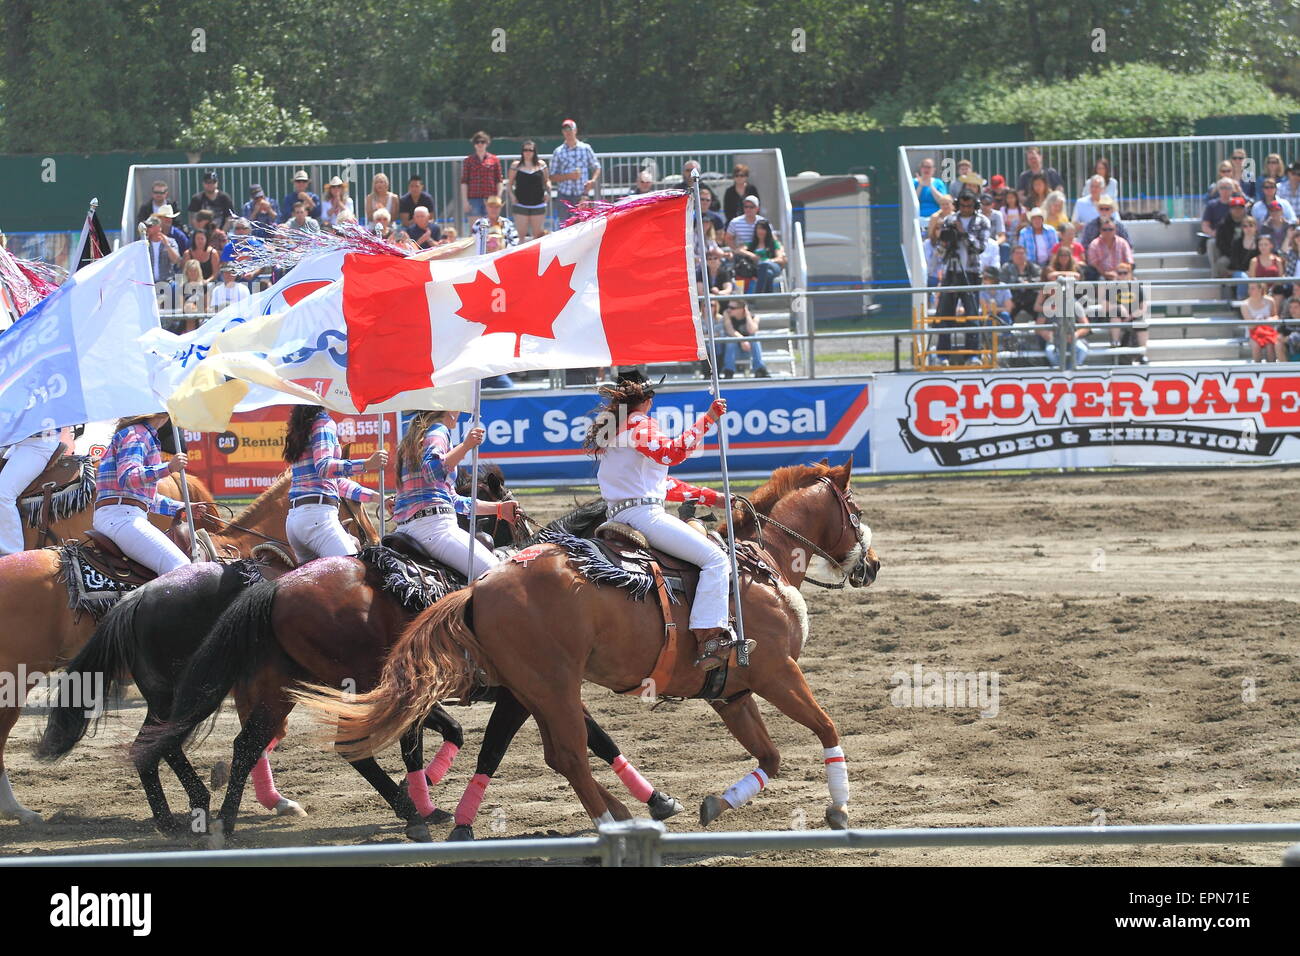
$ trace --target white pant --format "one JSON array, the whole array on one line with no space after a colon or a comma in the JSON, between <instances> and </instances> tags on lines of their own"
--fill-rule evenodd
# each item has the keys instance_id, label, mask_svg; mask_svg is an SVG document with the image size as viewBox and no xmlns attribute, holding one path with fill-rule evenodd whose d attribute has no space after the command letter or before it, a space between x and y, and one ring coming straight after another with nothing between
<instances>
[{"instance_id":1,"label":"white pant","mask_svg":"<svg viewBox=\"0 0 1300 956\"><path fill-rule=\"evenodd\" d=\"M357 540L345 531L339 519L337 506L329 504L313 504L291 508L285 523L288 539L300 562L304 563L319 557L334 556L348 556L358 553L359 547Z\"/></svg>"},{"instance_id":2,"label":"white pant","mask_svg":"<svg viewBox=\"0 0 1300 956\"><path fill-rule=\"evenodd\" d=\"M470 533L460 528L455 515L443 514L428 516L404 522L398 526L399 530L418 540L431 557L463 573L468 560ZM472 578L476 577L498 564L500 559L475 539L473 554L474 568Z\"/></svg>"},{"instance_id":3,"label":"white pant","mask_svg":"<svg viewBox=\"0 0 1300 956\"><path fill-rule=\"evenodd\" d=\"M678 518L665 512L661 505L641 505L618 513L613 520L627 524L643 534L651 545L669 554L698 565L701 571L688 626L693 630L728 626L728 593L730 565L727 554L705 537Z\"/></svg>"},{"instance_id":4,"label":"white pant","mask_svg":"<svg viewBox=\"0 0 1300 956\"><path fill-rule=\"evenodd\" d=\"M0 474L0 556L24 551L23 527L16 501L22 493L41 473L59 443L57 437L46 437L38 435L26 439L12 446L7 456L7 462Z\"/></svg>"},{"instance_id":5,"label":"white pant","mask_svg":"<svg viewBox=\"0 0 1300 956\"><path fill-rule=\"evenodd\" d=\"M162 575L190 563L186 555L156 527L149 523L147 512L129 505L111 505L96 508L93 519L94 529L108 536L128 557Z\"/></svg>"}]
</instances>

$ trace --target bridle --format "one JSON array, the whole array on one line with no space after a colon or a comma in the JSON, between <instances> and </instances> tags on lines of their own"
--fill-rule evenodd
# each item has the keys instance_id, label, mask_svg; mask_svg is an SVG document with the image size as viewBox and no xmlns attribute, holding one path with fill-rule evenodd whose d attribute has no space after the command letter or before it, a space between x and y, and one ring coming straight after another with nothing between
<instances>
[{"instance_id":1,"label":"bridle","mask_svg":"<svg viewBox=\"0 0 1300 956\"><path fill-rule=\"evenodd\" d=\"M844 559L838 559L803 535L771 516L760 513L746 497L735 496L754 517L759 547L765 548L762 529L764 523L773 526L837 568L842 566ZM860 511L849 499L846 493L827 476L821 476L814 484L823 483L833 491L841 506L840 515L841 519L840 536L851 527L859 546L863 544ZM860 547L859 559L846 571L838 583L826 583L811 577L804 577L807 582L826 589L842 589L849 583L858 588L867 580L866 547Z\"/></svg>"}]
</instances>

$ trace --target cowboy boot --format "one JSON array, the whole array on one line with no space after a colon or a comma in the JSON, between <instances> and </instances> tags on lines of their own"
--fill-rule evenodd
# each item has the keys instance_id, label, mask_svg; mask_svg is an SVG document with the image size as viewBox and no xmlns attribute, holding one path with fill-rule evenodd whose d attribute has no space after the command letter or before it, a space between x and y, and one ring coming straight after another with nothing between
<instances>
[{"instance_id":1,"label":"cowboy boot","mask_svg":"<svg viewBox=\"0 0 1300 956\"><path fill-rule=\"evenodd\" d=\"M696 640L699 653L694 666L706 671L722 666L731 650L739 641L731 627L716 627L714 628L692 629L691 634Z\"/></svg>"}]
</instances>

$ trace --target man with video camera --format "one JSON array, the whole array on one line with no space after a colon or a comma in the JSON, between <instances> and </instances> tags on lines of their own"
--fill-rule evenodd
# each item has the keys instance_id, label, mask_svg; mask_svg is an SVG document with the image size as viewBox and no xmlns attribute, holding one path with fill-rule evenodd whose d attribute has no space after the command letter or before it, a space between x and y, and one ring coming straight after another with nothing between
<instances>
[{"instance_id":1,"label":"man with video camera","mask_svg":"<svg viewBox=\"0 0 1300 956\"><path fill-rule=\"evenodd\" d=\"M974 191L964 187L958 195L956 210L944 218L940 226L937 245L943 268L942 286L979 286L982 280L979 265L980 257L991 237L991 222L979 210ZM940 316L955 316L959 296L965 317L979 316L978 290L941 293L936 314ZM965 349L978 349L978 332L968 332L965 337ZM938 348L942 353L951 348L951 335L939 335ZM945 321L938 323L940 328L953 328L956 322ZM947 364L947 357L942 355L937 360L939 364ZM969 356L970 361L978 363L978 356Z\"/></svg>"}]
</instances>

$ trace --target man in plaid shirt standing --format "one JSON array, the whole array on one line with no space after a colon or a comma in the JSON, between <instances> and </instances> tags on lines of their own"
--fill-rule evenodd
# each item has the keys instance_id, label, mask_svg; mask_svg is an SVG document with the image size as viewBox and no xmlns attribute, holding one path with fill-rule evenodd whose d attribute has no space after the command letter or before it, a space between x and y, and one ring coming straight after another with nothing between
<instances>
[{"instance_id":1,"label":"man in plaid shirt standing","mask_svg":"<svg viewBox=\"0 0 1300 956\"><path fill-rule=\"evenodd\" d=\"M599 180L601 169L595 153L589 145L578 140L576 122L571 119L564 119L561 129L564 142L554 151L549 169L551 182L556 184L558 204L555 214L561 222L568 217L568 210L564 203L576 204L584 200Z\"/></svg>"},{"instance_id":2,"label":"man in plaid shirt standing","mask_svg":"<svg viewBox=\"0 0 1300 956\"><path fill-rule=\"evenodd\" d=\"M486 215L485 200L490 196L500 197L503 177L499 158L487 151L491 138L485 131L478 131L472 138L473 152L463 161L461 183L462 208L466 216L481 217Z\"/></svg>"}]
</instances>

